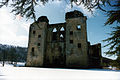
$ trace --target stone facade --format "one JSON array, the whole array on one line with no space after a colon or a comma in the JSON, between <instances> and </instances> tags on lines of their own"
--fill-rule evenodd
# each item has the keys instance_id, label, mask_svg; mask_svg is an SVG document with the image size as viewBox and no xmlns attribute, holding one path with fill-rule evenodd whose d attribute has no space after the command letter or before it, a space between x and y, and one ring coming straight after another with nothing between
<instances>
[{"instance_id":1,"label":"stone facade","mask_svg":"<svg viewBox=\"0 0 120 80\"><path fill-rule=\"evenodd\" d=\"M49 24L49 21L46 16L39 17L37 21L30 25L29 38L28 48L28 52L26 66L30 66L45 67L58 67L77 68L88 68L92 66L95 67L100 67L101 65L101 46L100 44L96 45L90 45L90 44L87 39L87 27L86 22L87 18L80 12L75 10L75 11L70 12L66 13L66 22L64 23L53 24ZM94 60L98 63L96 65L92 65L95 63Z\"/></svg>"}]
</instances>

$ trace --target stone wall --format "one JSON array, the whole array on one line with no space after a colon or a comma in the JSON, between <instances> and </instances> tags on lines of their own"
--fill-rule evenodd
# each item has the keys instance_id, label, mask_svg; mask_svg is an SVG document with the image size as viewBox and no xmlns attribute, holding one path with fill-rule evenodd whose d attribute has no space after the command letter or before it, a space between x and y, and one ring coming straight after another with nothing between
<instances>
[{"instance_id":1,"label":"stone wall","mask_svg":"<svg viewBox=\"0 0 120 80\"><path fill-rule=\"evenodd\" d=\"M87 43L87 39L86 24L86 18L87 17L83 16L76 18L76 15L74 19L73 17L69 19L70 18L66 19L66 63L67 67L78 67L87 68L88 66L88 62L87 49L88 51Z\"/></svg>"},{"instance_id":2,"label":"stone wall","mask_svg":"<svg viewBox=\"0 0 120 80\"><path fill-rule=\"evenodd\" d=\"M77 11L72 11L74 12L70 12L66 13L66 22L64 23L53 24L49 24L49 21L46 16L41 16L43 17L38 18L38 20L32 24L31 23L29 34L28 53L27 57L27 61L26 66L33 66L52 67L58 67L77 68L88 68L88 67L93 65L94 63L90 61L98 60L99 61L101 59L93 59L93 57L97 54L96 58L100 58L101 54L100 48L101 50L101 45L90 46L92 45L88 44L87 35L87 27L86 22L87 18L81 12ZM96 51L95 52L95 53L92 52Z\"/></svg>"},{"instance_id":3,"label":"stone wall","mask_svg":"<svg viewBox=\"0 0 120 80\"><path fill-rule=\"evenodd\" d=\"M36 23L37 22L33 23L30 27L29 38L28 49L27 64L25 65L30 66L43 66L43 60L45 52L46 46L46 41L47 27L48 24L46 22L42 22Z\"/></svg>"},{"instance_id":4,"label":"stone wall","mask_svg":"<svg viewBox=\"0 0 120 80\"><path fill-rule=\"evenodd\" d=\"M102 66L102 62L101 49L101 44L99 42L98 44L90 45L89 48L89 67L92 68L101 68Z\"/></svg>"}]
</instances>

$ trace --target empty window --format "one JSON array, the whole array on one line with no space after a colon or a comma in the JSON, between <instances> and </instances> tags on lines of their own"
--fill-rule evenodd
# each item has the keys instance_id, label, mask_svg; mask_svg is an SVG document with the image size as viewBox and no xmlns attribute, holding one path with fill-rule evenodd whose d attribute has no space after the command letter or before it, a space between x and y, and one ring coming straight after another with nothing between
<instances>
[{"instance_id":1,"label":"empty window","mask_svg":"<svg viewBox=\"0 0 120 80\"><path fill-rule=\"evenodd\" d=\"M32 52L34 52L34 48L32 48Z\"/></svg>"},{"instance_id":2,"label":"empty window","mask_svg":"<svg viewBox=\"0 0 120 80\"><path fill-rule=\"evenodd\" d=\"M57 32L57 29L55 28L54 27L53 32Z\"/></svg>"},{"instance_id":3,"label":"empty window","mask_svg":"<svg viewBox=\"0 0 120 80\"><path fill-rule=\"evenodd\" d=\"M77 30L80 30L81 28L81 26L79 25L77 25Z\"/></svg>"},{"instance_id":4,"label":"empty window","mask_svg":"<svg viewBox=\"0 0 120 80\"><path fill-rule=\"evenodd\" d=\"M33 35L34 34L37 32L33 31Z\"/></svg>"},{"instance_id":5,"label":"empty window","mask_svg":"<svg viewBox=\"0 0 120 80\"><path fill-rule=\"evenodd\" d=\"M62 33L60 36L62 39L64 37Z\"/></svg>"},{"instance_id":6,"label":"empty window","mask_svg":"<svg viewBox=\"0 0 120 80\"><path fill-rule=\"evenodd\" d=\"M38 35L38 38L41 38L41 35Z\"/></svg>"},{"instance_id":7,"label":"empty window","mask_svg":"<svg viewBox=\"0 0 120 80\"><path fill-rule=\"evenodd\" d=\"M37 47L40 47L40 43L36 44L39 46Z\"/></svg>"},{"instance_id":8,"label":"empty window","mask_svg":"<svg viewBox=\"0 0 120 80\"><path fill-rule=\"evenodd\" d=\"M78 48L81 48L81 43L78 43Z\"/></svg>"},{"instance_id":9,"label":"empty window","mask_svg":"<svg viewBox=\"0 0 120 80\"><path fill-rule=\"evenodd\" d=\"M35 56L34 52L34 48L32 48L31 52L32 50L31 55L34 56Z\"/></svg>"},{"instance_id":10,"label":"empty window","mask_svg":"<svg viewBox=\"0 0 120 80\"><path fill-rule=\"evenodd\" d=\"M57 32L53 32L52 39L53 41L57 41Z\"/></svg>"},{"instance_id":11,"label":"empty window","mask_svg":"<svg viewBox=\"0 0 120 80\"><path fill-rule=\"evenodd\" d=\"M73 43L73 40L70 40L70 43Z\"/></svg>"},{"instance_id":12,"label":"empty window","mask_svg":"<svg viewBox=\"0 0 120 80\"><path fill-rule=\"evenodd\" d=\"M64 37L62 33L60 36L60 41L64 41Z\"/></svg>"},{"instance_id":13,"label":"empty window","mask_svg":"<svg viewBox=\"0 0 120 80\"><path fill-rule=\"evenodd\" d=\"M70 35L73 35L73 31L70 31Z\"/></svg>"},{"instance_id":14,"label":"empty window","mask_svg":"<svg viewBox=\"0 0 120 80\"><path fill-rule=\"evenodd\" d=\"M64 27L63 26L60 30L60 31L64 31Z\"/></svg>"}]
</instances>

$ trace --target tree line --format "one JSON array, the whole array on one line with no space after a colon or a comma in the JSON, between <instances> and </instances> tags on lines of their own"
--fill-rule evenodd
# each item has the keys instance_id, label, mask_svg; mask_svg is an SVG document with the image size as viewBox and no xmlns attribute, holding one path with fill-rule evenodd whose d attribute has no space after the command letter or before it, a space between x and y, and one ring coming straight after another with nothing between
<instances>
[{"instance_id":1,"label":"tree line","mask_svg":"<svg viewBox=\"0 0 120 80\"><path fill-rule=\"evenodd\" d=\"M16 46L10 46L10 45L2 45L2 44L0 44L0 61L3 61L3 64L5 61L9 61L10 63L13 64L13 62L25 62L26 61L26 56L27 56L27 48L24 47L19 47L18 46L16 47ZM4 65L4 64L3 65Z\"/></svg>"}]
</instances>

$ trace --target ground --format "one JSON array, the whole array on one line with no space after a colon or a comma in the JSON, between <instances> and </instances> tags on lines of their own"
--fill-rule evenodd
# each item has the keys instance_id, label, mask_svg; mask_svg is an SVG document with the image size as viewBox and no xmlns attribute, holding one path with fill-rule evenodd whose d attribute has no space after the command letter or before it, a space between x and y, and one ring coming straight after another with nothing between
<instances>
[{"instance_id":1,"label":"ground","mask_svg":"<svg viewBox=\"0 0 120 80\"><path fill-rule=\"evenodd\" d=\"M120 80L120 71L113 70L97 69L60 69L46 68L42 68L26 67L14 67L10 65L6 64L8 65L5 65L5 67L2 67L1 63L0 65L0 80Z\"/></svg>"}]
</instances>

